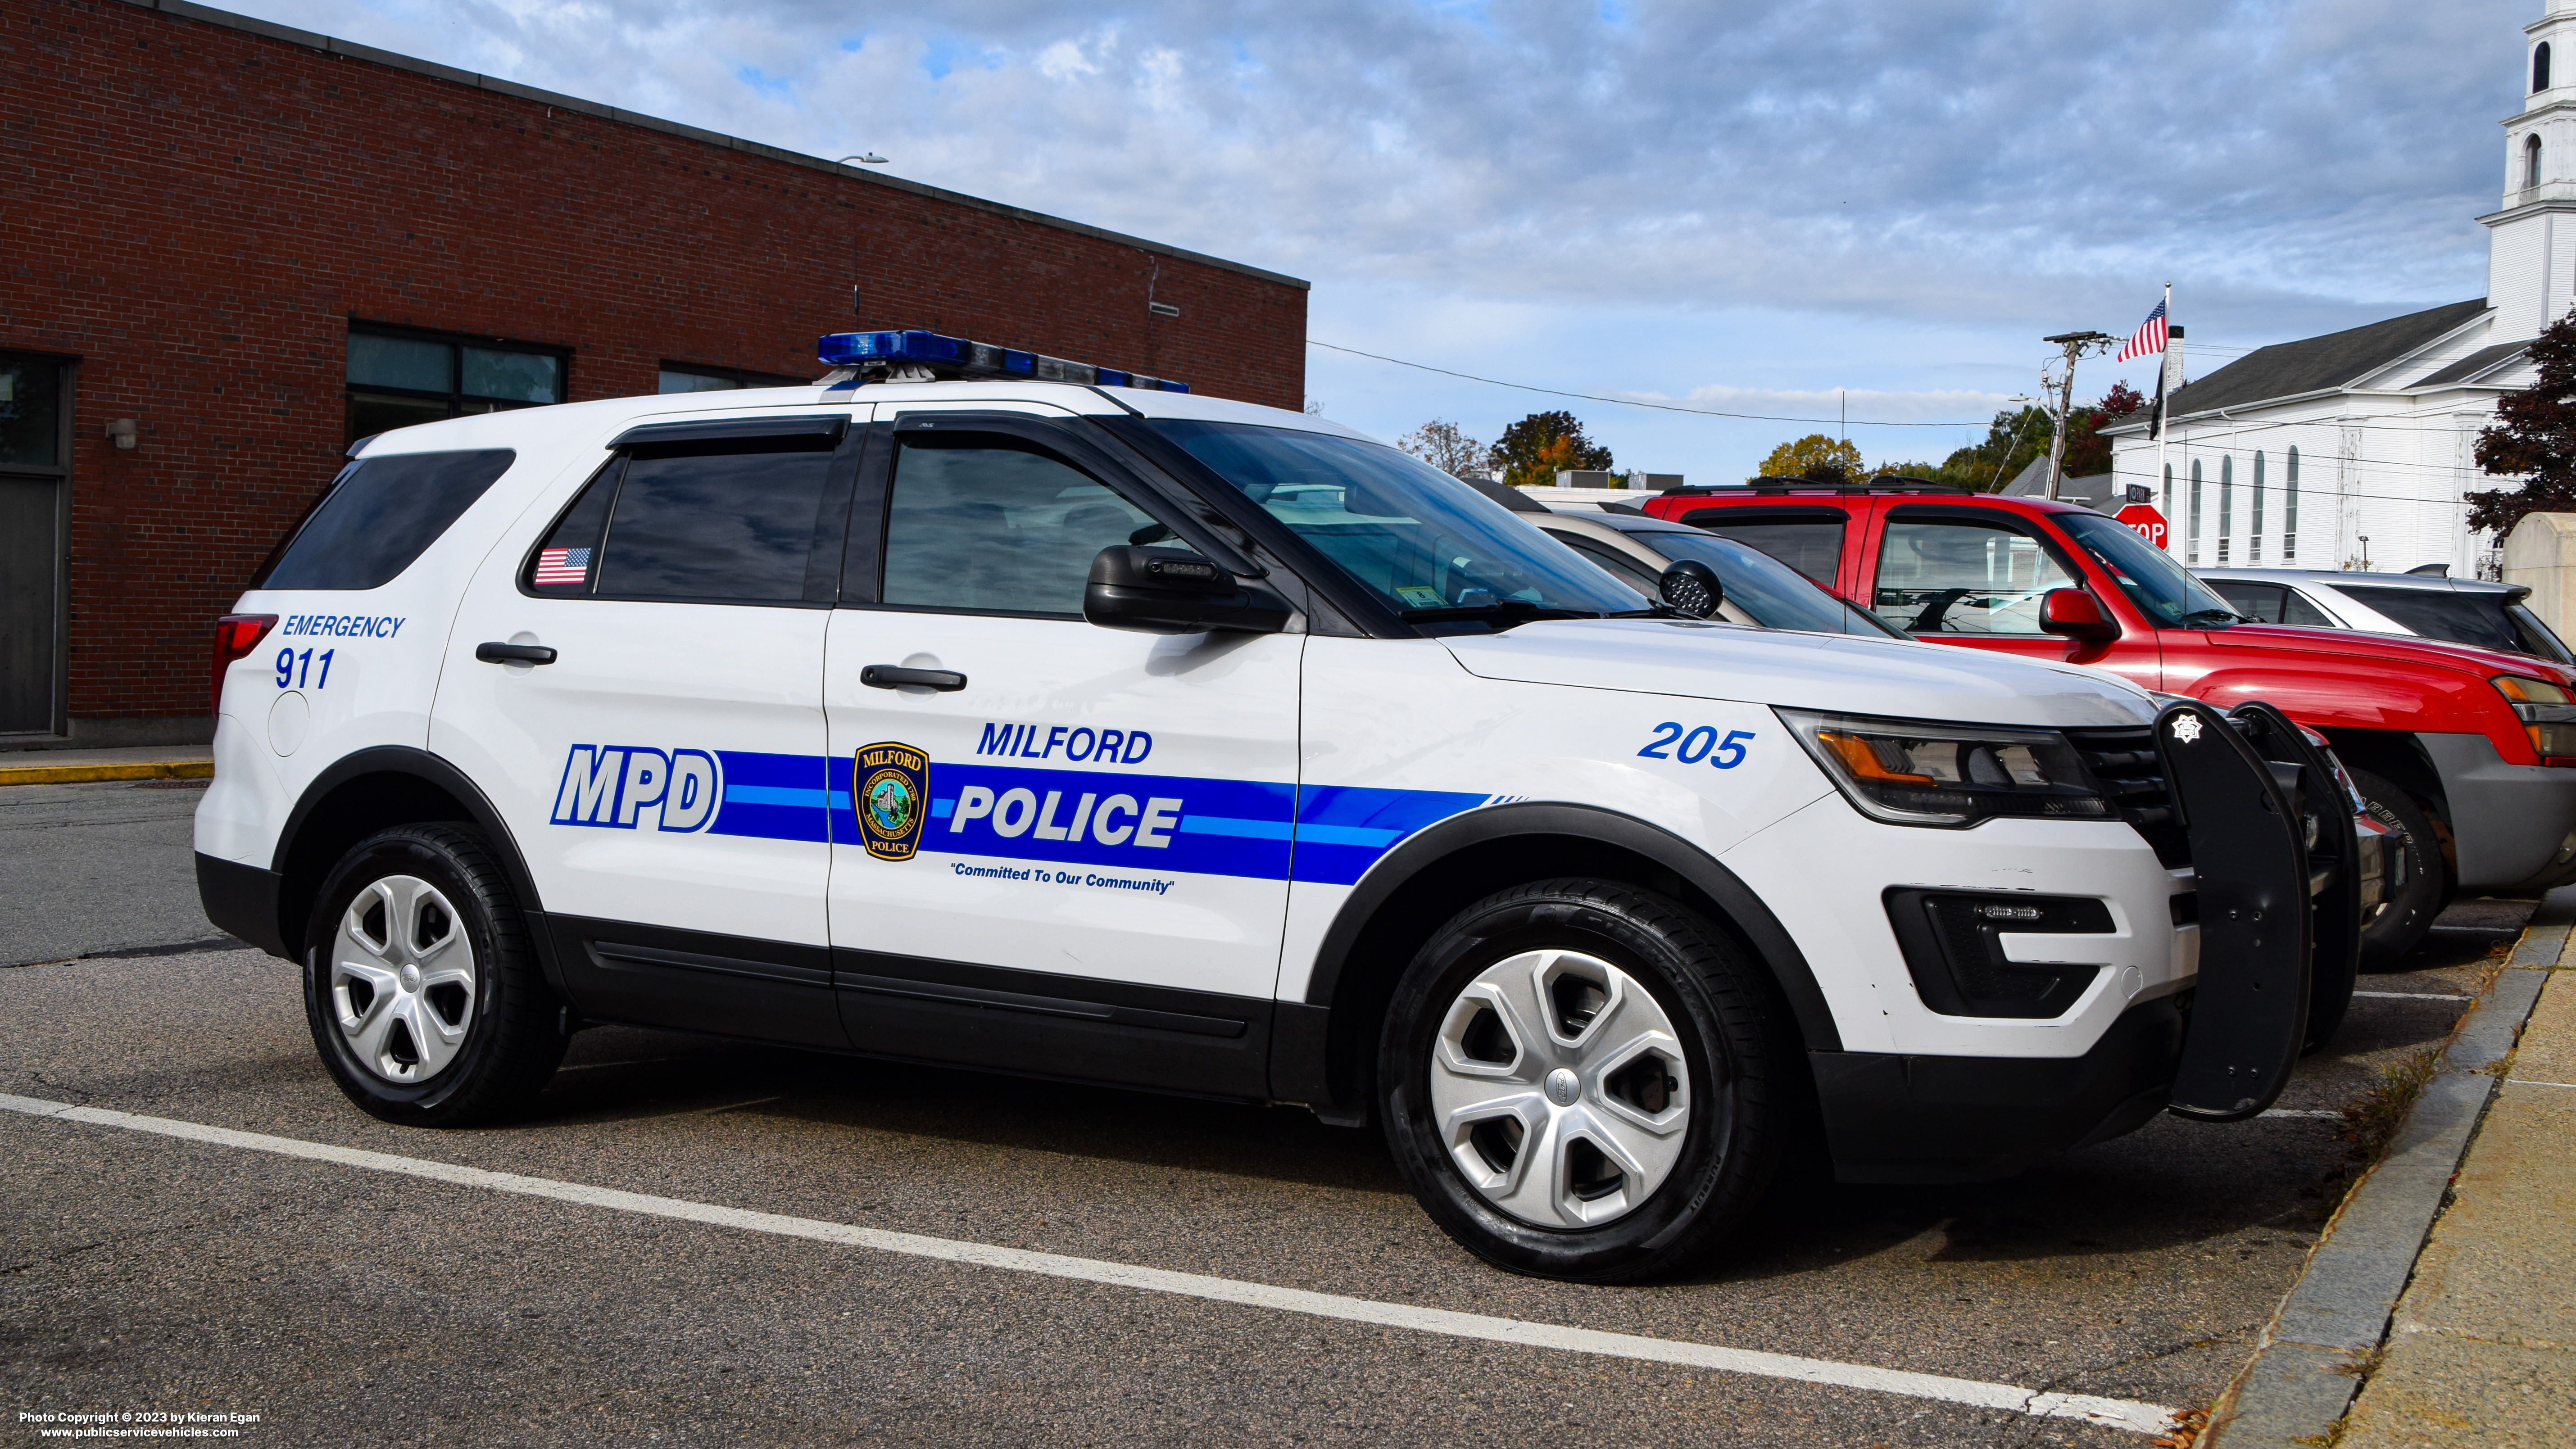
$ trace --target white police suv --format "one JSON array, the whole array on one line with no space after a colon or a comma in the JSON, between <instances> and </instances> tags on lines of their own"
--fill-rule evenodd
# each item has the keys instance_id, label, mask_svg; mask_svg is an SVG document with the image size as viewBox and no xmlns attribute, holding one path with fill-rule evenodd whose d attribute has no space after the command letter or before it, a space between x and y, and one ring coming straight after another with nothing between
<instances>
[{"instance_id":1,"label":"white police suv","mask_svg":"<svg viewBox=\"0 0 2576 1449\"><path fill-rule=\"evenodd\" d=\"M1332 422L917 331L825 338L833 375L808 388L613 400L436 422L373 437L217 632L217 774L195 821L201 897L218 925L302 965L311 1031L330 1073L363 1110L427 1127L486 1119L527 1102L583 1023L622 1022L932 1063L1310 1107L1332 1123L1379 1122L1425 1208L1465 1246L1510 1269L1594 1281L1665 1272L1720 1238L1795 1155L1829 1157L1846 1181L1969 1179L2131 1130L2162 1110L2233 1120L2269 1104L2303 1041L2348 995L2359 870L2332 764L2259 704L2228 717L2085 670L1891 640L1712 624L1705 577L1652 601L1461 483Z\"/></svg>"}]
</instances>

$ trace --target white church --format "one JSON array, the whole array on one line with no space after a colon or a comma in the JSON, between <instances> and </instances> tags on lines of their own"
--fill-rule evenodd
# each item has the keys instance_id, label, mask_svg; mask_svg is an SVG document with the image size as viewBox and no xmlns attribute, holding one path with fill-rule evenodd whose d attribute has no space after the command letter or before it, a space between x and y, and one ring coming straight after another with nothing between
<instances>
[{"instance_id":1,"label":"white church","mask_svg":"<svg viewBox=\"0 0 2576 1449\"><path fill-rule=\"evenodd\" d=\"M2501 208L2478 219L2491 234L2487 295L2341 332L2260 348L2173 393L2163 454L2142 421L2110 429L2117 481L2153 488L2170 526L2169 547L2186 565L2398 570L2446 563L2454 576L2498 578L2498 541L2466 529L2464 491L2513 486L2478 469L2472 449L2500 394L2528 385L2536 375L2523 350L2547 324L2576 306L2576 25L2576 0L2547 0L2545 17L2526 27L2525 106L2506 122L2506 170Z\"/></svg>"}]
</instances>

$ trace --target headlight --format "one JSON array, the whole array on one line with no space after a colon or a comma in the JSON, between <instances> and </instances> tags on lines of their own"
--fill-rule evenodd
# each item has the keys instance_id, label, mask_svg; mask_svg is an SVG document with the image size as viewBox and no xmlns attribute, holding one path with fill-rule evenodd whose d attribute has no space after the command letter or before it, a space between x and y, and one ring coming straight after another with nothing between
<instances>
[{"instance_id":1,"label":"headlight","mask_svg":"<svg viewBox=\"0 0 2576 1449\"><path fill-rule=\"evenodd\" d=\"M2521 721L2535 751L2543 757L2576 758L2576 706L2565 687L2544 680L2519 676L2499 676L2490 681L2511 703L2510 707Z\"/></svg>"},{"instance_id":2,"label":"headlight","mask_svg":"<svg viewBox=\"0 0 2576 1449\"><path fill-rule=\"evenodd\" d=\"M1959 828L1999 816L2107 820L2118 818L2068 741L2055 731L1943 724L1779 709L1776 714L1857 809L1874 819L1897 824Z\"/></svg>"}]
</instances>

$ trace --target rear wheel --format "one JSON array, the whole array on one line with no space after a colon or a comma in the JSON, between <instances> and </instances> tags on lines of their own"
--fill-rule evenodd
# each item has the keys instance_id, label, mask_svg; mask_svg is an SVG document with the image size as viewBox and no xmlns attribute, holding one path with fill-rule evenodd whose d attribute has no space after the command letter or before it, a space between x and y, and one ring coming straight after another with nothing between
<instances>
[{"instance_id":1,"label":"rear wheel","mask_svg":"<svg viewBox=\"0 0 2576 1449\"><path fill-rule=\"evenodd\" d=\"M501 1116L524 1104L551 1076L565 1048L557 1006L536 962L514 893L482 835L461 825L421 824L387 830L354 846L326 878L307 935L304 984L308 1024L327 1069L351 1101L383 1120L422 1126L457 1126Z\"/></svg>"},{"instance_id":2,"label":"rear wheel","mask_svg":"<svg viewBox=\"0 0 2576 1449\"><path fill-rule=\"evenodd\" d=\"M2362 926L2359 970L2381 972L2397 970L2423 940L2441 911L2447 888L2446 868L2431 818L2411 796L2386 779L2361 769L2348 771L2371 816L2396 835L2390 855L2385 904Z\"/></svg>"},{"instance_id":3,"label":"rear wheel","mask_svg":"<svg viewBox=\"0 0 2576 1449\"><path fill-rule=\"evenodd\" d=\"M1802 1067L1767 974L1713 926L1669 899L1614 882L1573 879L1531 883L1462 910L1427 943L1398 984L1381 1044L1379 1084L1389 1142L1417 1198L1443 1230L1476 1254L1513 1271L1580 1281L1627 1281L1672 1272L1712 1246L1758 1202L1773 1180L1790 1126L1788 1076Z\"/></svg>"}]
</instances>

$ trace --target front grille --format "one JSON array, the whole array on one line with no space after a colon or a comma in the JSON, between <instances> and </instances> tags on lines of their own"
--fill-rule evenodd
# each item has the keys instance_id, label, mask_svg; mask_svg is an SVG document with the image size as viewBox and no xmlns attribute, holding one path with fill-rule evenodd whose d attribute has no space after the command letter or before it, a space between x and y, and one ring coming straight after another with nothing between
<instances>
[{"instance_id":1,"label":"front grille","mask_svg":"<svg viewBox=\"0 0 2576 1449\"><path fill-rule=\"evenodd\" d=\"M2174 809L2163 774L2152 728L2067 730L2065 734L2118 813L2153 847L2159 860L2167 869L2191 864L2187 835Z\"/></svg>"}]
</instances>

